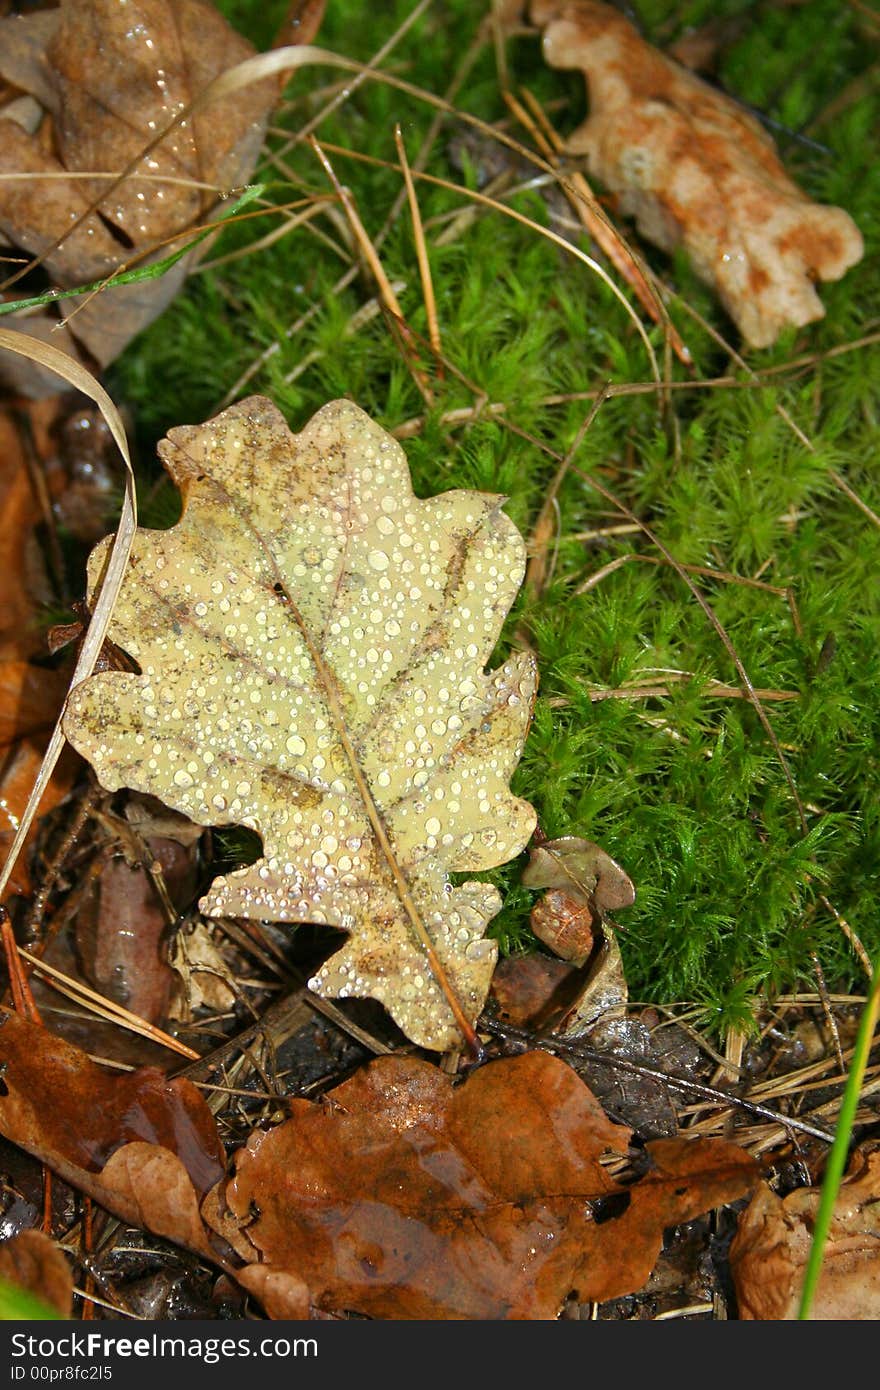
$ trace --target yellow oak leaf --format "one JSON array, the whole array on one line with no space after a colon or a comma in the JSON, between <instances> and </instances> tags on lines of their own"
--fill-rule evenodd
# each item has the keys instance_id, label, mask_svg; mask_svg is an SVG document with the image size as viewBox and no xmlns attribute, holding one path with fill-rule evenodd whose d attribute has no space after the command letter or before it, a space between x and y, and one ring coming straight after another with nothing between
<instances>
[{"instance_id":1,"label":"yellow oak leaf","mask_svg":"<svg viewBox=\"0 0 880 1390\"><path fill-rule=\"evenodd\" d=\"M416 499L402 448L359 408L343 399L324 406L297 436L271 401L254 396L201 426L173 429L158 451L184 497L184 517L167 532L139 530L108 636L137 662L140 674L112 671L88 678L70 696L64 730L109 790L125 785L152 794L200 824L250 826L263 837L264 858L247 868L216 879L200 906L206 913L285 922L325 922L350 934L309 983L325 997L370 996L381 1001L413 1042L439 1051L467 1038L485 998L497 954L485 928L501 904L495 887L478 881L451 885L449 874L491 868L518 854L534 829L534 811L508 788L526 736L538 676L532 655L517 654L493 671L485 668L524 573L525 544L496 496L465 490ZM103 571L106 541L90 560L90 595Z\"/></svg>"}]
</instances>

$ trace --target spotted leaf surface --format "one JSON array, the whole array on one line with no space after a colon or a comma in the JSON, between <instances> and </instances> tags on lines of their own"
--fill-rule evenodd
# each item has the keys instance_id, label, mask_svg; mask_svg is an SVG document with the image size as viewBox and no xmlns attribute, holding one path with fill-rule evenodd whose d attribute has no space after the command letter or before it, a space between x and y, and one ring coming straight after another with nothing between
<instances>
[{"instance_id":1,"label":"spotted leaf surface","mask_svg":"<svg viewBox=\"0 0 880 1390\"><path fill-rule=\"evenodd\" d=\"M497 950L483 935L501 900L493 886L476 881L451 886L449 873L490 869L519 853L533 829L535 812L508 789L528 728L537 677L533 657L519 654L491 672L485 669L524 571L524 543L495 496L462 490L417 500L401 447L355 405L341 400L325 406L297 436L269 400L254 396L202 426L173 429L158 451L185 498L183 519L168 532L139 531L108 636L137 662L141 674L106 672L79 685L69 699L65 731L108 789L126 786L150 793L202 825L246 824L262 836L265 857L244 870L216 879L201 906L206 913L288 922L322 922L350 933L310 983L324 996L371 996L381 1001L413 1042L440 1050L461 1040L455 1011L473 1022L485 1000ZM101 545L90 561L90 593L98 582L107 549Z\"/></svg>"}]
</instances>

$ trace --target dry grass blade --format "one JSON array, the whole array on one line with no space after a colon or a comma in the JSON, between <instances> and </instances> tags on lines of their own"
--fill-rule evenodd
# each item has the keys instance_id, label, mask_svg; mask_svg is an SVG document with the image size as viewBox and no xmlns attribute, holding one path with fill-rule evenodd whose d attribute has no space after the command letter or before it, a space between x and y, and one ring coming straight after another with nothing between
<instances>
[{"instance_id":1,"label":"dry grass blade","mask_svg":"<svg viewBox=\"0 0 880 1390\"><path fill-rule=\"evenodd\" d=\"M30 964L34 971L45 978L49 984L67 997L101 1017L192 1060L198 1059L200 1054L173 1037L75 979L45 962L22 947L18 947L18 954Z\"/></svg>"},{"instance_id":2,"label":"dry grass blade","mask_svg":"<svg viewBox=\"0 0 880 1390\"><path fill-rule=\"evenodd\" d=\"M400 125L395 126L395 139L405 184L411 215L416 251L420 274L431 348L437 358L441 357L442 347L432 277L422 221L411 170L407 157Z\"/></svg>"}]
</instances>

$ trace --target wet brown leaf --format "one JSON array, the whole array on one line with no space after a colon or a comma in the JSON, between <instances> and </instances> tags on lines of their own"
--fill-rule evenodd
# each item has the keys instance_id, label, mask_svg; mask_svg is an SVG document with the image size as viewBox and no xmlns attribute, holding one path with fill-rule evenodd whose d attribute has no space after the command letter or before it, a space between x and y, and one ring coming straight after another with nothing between
<instances>
[{"instance_id":1,"label":"wet brown leaf","mask_svg":"<svg viewBox=\"0 0 880 1390\"><path fill-rule=\"evenodd\" d=\"M822 317L825 311L813 285L816 280L837 280L862 258L863 244L859 230L844 210L811 202L787 176L771 140L757 121L738 105L647 44L623 15L608 5L587 0L531 0L531 19L544 28L543 51L550 66L583 71L589 87L590 117L568 140L569 151L586 156L591 173L617 196L619 210L634 216L641 234L668 252L683 245L699 275L713 286L750 346L767 347L789 326L801 326Z\"/></svg>"},{"instance_id":2,"label":"wet brown leaf","mask_svg":"<svg viewBox=\"0 0 880 1390\"><path fill-rule=\"evenodd\" d=\"M157 1067L145 1067L130 1073L107 1072L78 1048L11 1011L0 1013L0 1061L3 1065L3 1086L0 1095L0 1133L53 1167L57 1161L93 1173L102 1168L116 1149L136 1139L159 1145L178 1155L198 1192L203 1194L217 1182L225 1167L225 1157L212 1114L197 1088L184 1078L167 1079Z\"/></svg>"},{"instance_id":3,"label":"wet brown leaf","mask_svg":"<svg viewBox=\"0 0 880 1390\"><path fill-rule=\"evenodd\" d=\"M295 436L271 402L255 396L204 425L173 430L159 452L186 499L183 519L168 532L139 532L108 636L140 664L142 675L108 671L79 685L71 697L64 729L109 790L125 785L151 793L200 824L242 824L260 831L265 855L254 865L216 880L201 905L205 913L342 927L350 937L309 983L324 996L371 996L381 1001L415 1043L438 1050L454 1045L480 1013L496 958L496 947L482 937L501 900L494 886L474 880L452 887L450 873L490 868L518 854L534 826L534 811L508 789L528 728L536 680L534 657L519 654L489 673L484 670L523 575L525 545L495 496L462 490L418 501L400 445L346 400L328 404ZM89 566L93 592L106 552L99 546Z\"/></svg>"},{"instance_id":4,"label":"wet brown leaf","mask_svg":"<svg viewBox=\"0 0 880 1390\"><path fill-rule=\"evenodd\" d=\"M216 76L255 52L207 0L62 0L58 11L0 21L0 76L34 95L46 111L44 127L32 132L0 113L0 172L58 176L0 182L0 231L10 243L33 255L47 254L44 264L55 287L70 288L106 276L137 252L148 254L164 240L210 215L221 192L246 182L257 160L268 113L279 91L276 81L253 84L194 113L138 162L133 173L103 198L108 180L64 178L64 174L124 170L152 140ZM106 367L136 333L157 317L182 284L188 265L183 260L157 280L112 289L87 303L69 322L64 349ZM38 395L57 388L57 379L18 362L17 387ZM46 338L58 321L48 311L21 321L24 330ZM99 200L98 208L69 233L69 226Z\"/></svg>"},{"instance_id":5,"label":"wet brown leaf","mask_svg":"<svg viewBox=\"0 0 880 1390\"><path fill-rule=\"evenodd\" d=\"M550 1013L557 1015L569 1003L582 978L577 968L566 962L536 951L527 955L505 957L500 960L493 976L490 992L503 1019L515 1026L538 1027Z\"/></svg>"},{"instance_id":6,"label":"wet brown leaf","mask_svg":"<svg viewBox=\"0 0 880 1390\"><path fill-rule=\"evenodd\" d=\"M730 1252L731 1271L736 1290L740 1318L748 1320L796 1320L807 1258L809 1253L820 1194L819 1188L799 1189L782 1199L763 1183L742 1215ZM880 1318L880 1149L856 1155L837 1199L811 1315L814 1320L875 1320Z\"/></svg>"},{"instance_id":7,"label":"wet brown leaf","mask_svg":"<svg viewBox=\"0 0 880 1390\"><path fill-rule=\"evenodd\" d=\"M350 1310L381 1318L482 1319L553 1319L571 1290L584 1299L605 1299L633 1291L646 1282L662 1243L663 1229L740 1195L755 1182L756 1164L746 1153L723 1141L661 1142L650 1146L656 1167L630 1189L616 1183L598 1161L604 1149L625 1147L630 1131L609 1121L584 1083L561 1061L540 1052L484 1065L458 1085L438 1069L420 1061L390 1057L372 1063L318 1104L294 1099L289 1121L252 1139L236 1156L235 1178L227 1185L227 1204L263 1257L260 1268L306 1281L314 1306L325 1311Z\"/></svg>"},{"instance_id":8,"label":"wet brown leaf","mask_svg":"<svg viewBox=\"0 0 880 1390\"><path fill-rule=\"evenodd\" d=\"M125 1219L136 1228L143 1228L212 1259L216 1258L200 1215L199 1198L191 1174L178 1156L167 1148L143 1141L134 1141L125 1144L113 1153L100 1174L100 1183L106 1191L104 1202L113 1210L125 1213Z\"/></svg>"},{"instance_id":9,"label":"wet brown leaf","mask_svg":"<svg viewBox=\"0 0 880 1390\"><path fill-rule=\"evenodd\" d=\"M37 1230L26 1230L0 1243L0 1277L38 1297L55 1309L60 1317L69 1318L72 1312L73 1294L73 1277L71 1269L62 1251L48 1236Z\"/></svg>"}]
</instances>

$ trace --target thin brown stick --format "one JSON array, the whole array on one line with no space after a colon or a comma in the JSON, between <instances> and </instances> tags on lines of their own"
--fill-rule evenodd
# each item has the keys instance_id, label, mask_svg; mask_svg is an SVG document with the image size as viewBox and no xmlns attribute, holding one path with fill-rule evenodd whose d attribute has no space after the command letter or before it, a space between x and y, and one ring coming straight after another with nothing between
<instances>
[{"instance_id":1,"label":"thin brown stick","mask_svg":"<svg viewBox=\"0 0 880 1390\"><path fill-rule=\"evenodd\" d=\"M829 1144L833 1141L834 1135L804 1121L779 1114L768 1107L747 1099L644 1064L633 1062L613 1052L603 1052L572 1041L550 1035L537 1037L524 1030L483 1015L480 1020L480 1028L504 1040L551 1052L556 1052L653 1080L660 1084L698 1096L724 1109L738 1109L793 1131L805 1134Z\"/></svg>"}]
</instances>

